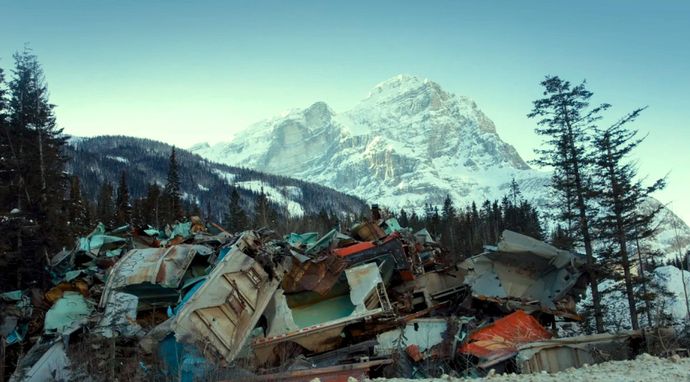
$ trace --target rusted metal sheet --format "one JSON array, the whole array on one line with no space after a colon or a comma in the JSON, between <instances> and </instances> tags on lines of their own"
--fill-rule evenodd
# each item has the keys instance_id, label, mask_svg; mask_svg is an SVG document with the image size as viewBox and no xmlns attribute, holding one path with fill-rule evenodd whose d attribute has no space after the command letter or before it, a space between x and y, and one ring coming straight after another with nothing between
<instances>
[{"instance_id":1,"label":"rusted metal sheet","mask_svg":"<svg viewBox=\"0 0 690 382\"><path fill-rule=\"evenodd\" d=\"M584 275L580 268L584 263L584 259L579 255L564 251L532 238L505 230L495 251L491 250L466 260L459 266L466 273L465 282L472 287L473 296L484 299L503 299L526 303L522 308L528 309L537 301L537 308L554 314L565 307L560 303Z\"/></svg>"},{"instance_id":2,"label":"rusted metal sheet","mask_svg":"<svg viewBox=\"0 0 690 382\"><path fill-rule=\"evenodd\" d=\"M163 305L176 301L179 295L176 289L180 284L188 268L195 256L200 255L209 255L212 251L209 247L198 245L178 245L167 248L156 248L134 249L125 254L113 267L107 280L104 292L100 301L100 306L104 307L109 295L113 291L118 290L135 295L139 298L141 302L154 304L160 301Z\"/></svg>"},{"instance_id":3,"label":"rusted metal sheet","mask_svg":"<svg viewBox=\"0 0 690 382\"><path fill-rule=\"evenodd\" d=\"M373 241L381 239L385 237L387 233L376 224L372 222L368 221L367 222L363 222L356 225L351 228L351 231L354 237L360 239L364 241Z\"/></svg>"},{"instance_id":4,"label":"rusted metal sheet","mask_svg":"<svg viewBox=\"0 0 690 382\"><path fill-rule=\"evenodd\" d=\"M252 232L245 232L230 250L209 274L207 280L194 294L179 311L172 325L176 337L178 341L197 345L205 357L227 364L233 361L242 348L269 301L280 284L279 276L284 273L284 266L278 263L273 276L248 254L259 252L257 236Z\"/></svg>"},{"instance_id":5,"label":"rusted metal sheet","mask_svg":"<svg viewBox=\"0 0 690 382\"><path fill-rule=\"evenodd\" d=\"M320 257L316 259L309 259L302 261L296 256L292 256L292 266L290 271L283 279L281 287L287 293L294 293L304 291L312 290L322 295L326 294L333 286L337 282L340 275L347 266L347 262L336 256L329 255Z\"/></svg>"},{"instance_id":6,"label":"rusted metal sheet","mask_svg":"<svg viewBox=\"0 0 690 382\"><path fill-rule=\"evenodd\" d=\"M478 357L482 362L478 365L481 367L487 367L512 357L517 354L519 345L536 341L545 340L551 338L552 334L539 324L538 320L522 311L517 311L473 332L469 337L469 341L460 348L460 352L470 354Z\"/></svg>"},{"instance_id":7,"label":"rusted metal sheet","mask_svg":"<svg viewBox=\"0 0 690 382\"><path fill-rule=\"evenodd\" d=\"M590 365L606 361L630 359L633 355L631 344L632 339L641 337L641 333L637 330L614 334L600 334L554 339L529 343L519 346L516 362L521 372L526 373L538 373L543 371L554 373L571 368L578 368L586 364Z\"/></svg>"},{"instance_id":8,"label":"rusted metal sheet","mask_svg":"<svg viewBox=\"0 0 690 382\"><path fill-rule=\"evenodd\" d=\"M385 261L391 261L394 265L394 269L401 271L407 271L411 268L398 232L394 232L385 239L382 243L378 244L375 242L365 242L347 247L336 249L333 252L337 255L345 258L350 265L354 265L374 261L378 263Z\"/></svg>"},{"instance_id":9,"label":"rusted metal sheet","mask_svg":"<svg viewBox=\"0 0 690 382\"><path fill-rule=\"evenodd\" d=\"M257 356L262 362L266 362L275 357L274 350L276 345L287 342L294 342L311 351L320 352L331 350L338 346L341 339L340 335L344 327L392 311L377 265L373 263L368 263L345 270L347 281L350 289L349 295L337 297L302 306L289 307L282 291L275 294L265 313L268 320L268 325L266 337L257 338L253 344Z\"/></svg>"}]
</instances>

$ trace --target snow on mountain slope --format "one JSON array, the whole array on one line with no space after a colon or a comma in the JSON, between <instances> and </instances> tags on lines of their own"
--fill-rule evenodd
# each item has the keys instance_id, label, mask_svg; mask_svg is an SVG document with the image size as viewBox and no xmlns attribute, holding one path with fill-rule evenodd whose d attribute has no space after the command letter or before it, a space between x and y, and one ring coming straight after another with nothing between
<instances>
[{"instance_id":1,"label":"snow on mountain slope","mask_svg":"<svg viewBox=\"0 0 690 382\"><path fill-rule=\"evenodd\" d=\"M427 203L441 206L447 194L459 205L502 198L507 192L511 179L516 178L524 197L544 209L549 198L550 173L530 168L511 145L501 139L494 124L471 99L446 92L436 82L407 75L399 75L375 86L367 97L348 111L336 113L322 101L302 110L293 110L283 115L257 123L236 135L232 141L211 146L203 144L193 146L190 150L212 161L253 168L265 172L293 177L323 185L396 210L402 208L419 210ZM669 224L662 224L660 231L663 239L653 247L670 253L675 232ZM680 237L690 237L690 228L666 209L663 221L680 221ZM683 250L690 248L690 241L681 246Z\"/></svg>"},{"instance_id":2,"label":"snow on mountain slope","mask_svg":"<svg viewBox=\"0 0 690 382\"><path fill-rule=\"evenodd\" d=\"M524 162L514 148L500 139L493 123L469 98L456 96L446 92L435 82L406 75L400 75L376 85L365 99L349 111L337 114L323 102L318 102L303 110L295 110L285 115L254 124L228 143L195 146L190 150L212 161L251 167L262 171L304 179L331 187L395 209L418 208L426 203L440 205L447 194L459 203L503 196L513 176L520 182L526 195L544 198L538 189L545 189L549 175L532 169Z\"/></svg>"}]
</instances>

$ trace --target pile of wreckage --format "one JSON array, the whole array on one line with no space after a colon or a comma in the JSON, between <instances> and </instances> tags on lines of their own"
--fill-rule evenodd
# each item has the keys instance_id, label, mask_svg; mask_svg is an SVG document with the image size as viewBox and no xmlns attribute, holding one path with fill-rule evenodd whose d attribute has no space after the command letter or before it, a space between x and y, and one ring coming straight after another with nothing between
<instances>
[{"instance_id":1,"label":"pile of wreckage","mask_svg":"<svg viewBox=\"0 0 690 382\"><path fill-rule=\"evenodd\" d=\"M30 342L34 344L19 360L10 381L90 379L122 380L134 375L153 380L309 381L317 377L326 382L368 377L480 376L490 371L551 372L607 360L631 358L644 341L643 333L554 338L556 320L580 320L574 305L585 289L584 257L507 230L497 245L456 265L425 229L415 233L400 226L395 219L382 219L375 208L373 220L353 226L346 234L334 229L320 237L317 233L290 234L278 241L268 229L231 234L214 224L204 225L198 217L163 230L123 227L107 233L101 223L90 235L79 239L74 249L61 251L48 262L55 286L44 293L36 289L0 293L2 350Z\"/></svg>"}]
</instances>

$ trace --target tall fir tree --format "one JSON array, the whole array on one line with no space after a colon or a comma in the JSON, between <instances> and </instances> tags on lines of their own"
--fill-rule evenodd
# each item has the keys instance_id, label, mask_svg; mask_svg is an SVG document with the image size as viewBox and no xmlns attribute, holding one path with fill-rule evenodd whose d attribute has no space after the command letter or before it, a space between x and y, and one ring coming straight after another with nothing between
<instances>
[{"instance_id":1,"label":"tall fir tree","mask_svg":"<svg viewBox=\"0 0 690 382\"><path fill-rule=\"evenodd\" d=\"M594 141L595 153L595 196L600 207L595 223L598 234L606 247L611 249L608 253L615 272L621 268L623 272L624 294L627 296L631 326L635 330L639 329L638 313L635 289L638 280L642 283L642 289L646 289L646 281L642 271L639 277L635 278L631 269L633 261L629 244L640 239L640 233L650 232L647 228L662 207L642 213L642 206L652 193L664 187L666 180L660 179L647 188L637 179L637 171L630 158L630 153L644 140L636 137L638 131L627 128L628 124L636 119L643 109L636 109L608 128L597 130Z\"/></svg>"},{"instance_id":2,"label":"tall fir tree","mask_svg":"<svg viewBox=\"0 0 690 382\"><path fill-rule=\"evenodd\" d=\"M0 151L5 154L0 156L0 205L3 212L10 212L3 210L10 207L14 208L17 199L15 190L13 193L13 182L18 173L16 166L16 157L11 143L12 137L10 134L8 102L4 71L0 67Z\"/></svg>"},{"instance_id":3,"label":"tall fir tree","mask_svg":"<svg viewBox=\"0 0 690 382\"><path fill-rule=\"evenodd\" d=\"M562 218L570 218L566 214L576 211L578 232L585 250L587 262L587 270L591 286L594 318L597 332L603 332L604 326L598 284L599 280L593 246L593 239L591 228L592 207L590 197L592 191L590 181L592 162L587 150L589 139L589 132L600 118L600 113L609 107L608 103L590 107L590 99L593 93L586 89L584 82L574 86L556 76L547 76L542 83L545 97L534 101L532 110L527 116L531 118L538 118L536 133L545 137L543 148L534 151L539 155L535 163L541 166L549 166L555 169L551 184L555 191L572 205L561 205Z\"/></svg>"},{"instance_id":4,"label":"tall fir tree","mask_svg":"<svg viewBox=\"0 0 690 382\"><path fill-rule=\"evenodd\" d=\"M126 225L131 223L132 207L130 203L129 191L127 183L126 172L122 171L117 191L115 206L115 212L114 217L115 225L118 226Z\"/></svg>"},{"instance_id":5,"label":"tall fir tree","mask_svg":"<svg viewBox=\"0 0 690 382\"><path fill-rule=\"evenodd\" d=\"M82 196L81 189L80 180L78 176L72 176L70 187L70 190L68 202L68 219L72 236L80 236L86 234L90 228L91 225L89 213L89 208L86 202Z\"/></svg>"},{"instance_id":6,"label":"tall fir tree","mask_svg":"<svg viewBox=\"0 0 690 382\"><path fill-rule=\"evenodd\" d=\"M45 260L49 253L71 243L69 227L65 222L66 198L69 181L64 172L66 159L63 154L65 139L61 129L57 127L52 104L48 101L48 92L42 68L30 48L14 54L14 67L9 85L9 99L5 97L6 88L0 83L0 123L2 130L1 146L4 154L0 166L2 181L0 188L1 212L18 211L24 222L41 230L41 235L28 239L20 233L28 226L22 223L18 225L14 236L17 240L10 246L11 252L22 258L16 271L17 287L23 287L30 283L46 284Z\"/></svg>"},{"instance_id":7,"label":"tall fir tree","mask_svg":"<svg viewBox=\"0 0 690 382\"><path fill-rule=\"evenodd\" d=\"M115 208L113 200L113 188L111 184L106 181L101 186L98 195L96 209L96 219L107 227L112 227L114 224L114 218Z\"/></svg>"},{"instance_id":8,"label":"tall fir tree","mask_svg":"<svg viewBox=\"0 0 690 382\"><path fill-rule=\"evenodd\" d=\"M169 159L169 163L167 181L163 192L165 205L164 217L165 223L171 224L183 217L183 209L181 195L181 190L179 170L176 157L176 151L173 145Z\"/></svg>"},{"instance_id":9,"label":"tall fir tree","mask_svg":"<svg viewBox=\"0 0 690 382\"><path fill-rule=\"evenodd\" d=\"M456 233L457 227L457 219L456 210L453 202L449 195L447 195L444 201L441 214L441 222L440 226L441 242L450 250L454 253L456 253L457 247Z\"/></svg>"},{"instance_id":10,"label":"tall fir tree","mask_svg":"<svg viewBox=\"0 0 690 382\"><path fill-rule=\"evenodd\" d=\"M161 228L162 223L161 212L162 192L160 187L154 183L148 184L147 194L143 202L142 210L142 217L145 224L150 224L157 228Z\"/></svg>"},{"instance_id":11,"label":"tall fir tree","mask_svg":"<svg viewBox=\"0 0 690 382\"><path fill-rule=\"evenodd\" d=\"M255 215L254 224L256 228L265 227L269 227L276 220L277 216L268 199L267 195L265 194L263 186L262 186L258 195L255 201L255 207L254 211Z\"/></svg>"},{"instance_id":12,"label":"tall fir tree","mask_svg":"<svg viewBox=\"0 0 690 382\"><path fill-rule=\"evenodd\" d=\"M231 232L238 232L248 228L248 219L246 214L241 205L241 198L237 188L233 186L231 189L227 213L225 217L224 222L226 229Z\"/></svg>"}]
</instances>

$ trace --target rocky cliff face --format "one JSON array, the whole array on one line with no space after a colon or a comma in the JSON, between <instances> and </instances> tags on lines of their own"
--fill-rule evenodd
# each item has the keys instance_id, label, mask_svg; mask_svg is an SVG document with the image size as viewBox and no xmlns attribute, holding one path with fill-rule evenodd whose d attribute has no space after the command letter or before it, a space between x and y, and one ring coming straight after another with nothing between
<instances>
[{"instance_id":1,"label":"rocky cliff face","mask_svg":"<svg viewBox=\"0 0 690 382\"><path fill-rule=\"evenodd\" d=\"M205 158L223 163L246 166L262 171L299 178L321 184L380 203L394 209L420 207L426 203L441 204L447 194L458 202L500 197L505 193L508 183L514 177L527 189L543 187L549 176L531 169L512 146L501 140L492 121L469 98L456 96L445 91L435 82L411 76L400 75L379 84L372 89L369 96L349 111L337 114L323 102L318 102L303 110L296 110L282 116L255 124L241 133L231 142L213 146L199 145L191 149Z\"/></svg>"}]
</instances>

